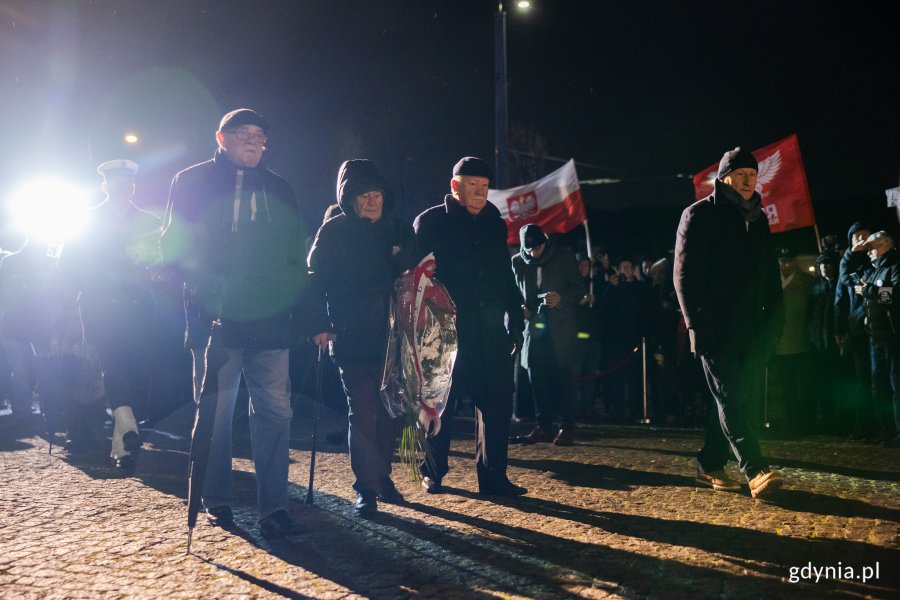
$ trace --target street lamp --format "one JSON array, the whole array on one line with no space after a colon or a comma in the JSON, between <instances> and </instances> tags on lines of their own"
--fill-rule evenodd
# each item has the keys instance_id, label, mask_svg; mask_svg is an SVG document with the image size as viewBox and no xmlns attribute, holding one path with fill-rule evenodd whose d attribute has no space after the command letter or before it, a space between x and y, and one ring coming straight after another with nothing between
<instances>
[{"instance_id":1,"label":"street lamp","mask_svg":"<svg viewBox=\"0 0 900 600\"><path fill-rule=\"evenodd\" d=\"M495 185L498 190L507 188L508 168L508 96L506 46L506 11L503 0L499 0L495 17L495 29L494 33L495 51ZM532 5L526 0L519 0L515 5L521 10L527 10Z\"/></svg>"}]
</instances>

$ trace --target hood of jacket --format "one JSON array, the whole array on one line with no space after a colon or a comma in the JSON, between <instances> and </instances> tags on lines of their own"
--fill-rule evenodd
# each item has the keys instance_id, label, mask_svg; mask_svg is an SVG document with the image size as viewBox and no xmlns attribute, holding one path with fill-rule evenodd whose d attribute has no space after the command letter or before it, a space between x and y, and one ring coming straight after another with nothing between
<instances>
[{"instance_id":1,"label":"hood of jacket","mask_svg":"<svg viewBox=\"0 0 900 600\"><path fill-rule=\"evenodd\" d=\"M520 242L520 250L519 254L524 262L529 265L542 266L546 264L551 258L555 250L555 242L551 239L548 238L544 245L544 250L538 258L534 258L528 253L524 247L524 240Z\"/></svg>"},{"instance_id":2,"label":"hood of jacket","mask_svg":"<svg viewBox=\"0 0 900 600\"><path fill-rule=\"evenodd\" d=\"M350 219L359 219L354 210L354 201L359 194L377 189L382 191L383 201L382 218L391 214L394 206L394 198L393 191L374 163L365 159L346 160L340 167L337 178L336 193L337 201L342 211Z\"/></svg>"}]
</instances>

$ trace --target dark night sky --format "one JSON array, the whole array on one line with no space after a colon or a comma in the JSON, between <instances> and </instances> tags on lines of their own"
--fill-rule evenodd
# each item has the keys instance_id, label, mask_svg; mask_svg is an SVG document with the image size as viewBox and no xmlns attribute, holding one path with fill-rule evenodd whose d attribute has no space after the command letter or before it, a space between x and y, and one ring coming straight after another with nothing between
<instances>
[{"instance_id":1,"label":"dark night sky","mask_svg":"<svg viewBox=\"0 0 900 600\"><path fill-rule=\"evenodd\" d=\"M273 122L267 162L292 183L316 220L332 198L336 166L351 155L373 158L401 191L406 217L438 201L447 190L451 164L463 154L493 156L493 1L373 0L365 2L142 0L7 0L0 8L0 109L7 138L0 148L0 194L31 178L55 172L94 185L96 163L126 153L140 161L139 202L151 206L163 205L172 174L211 155L218 117L237 106L255 107ZM822 231L842 231L859 215L896 227L892 213L884 207L884 188L897 186L900 167L900 48L895 12L880 3L826 2L606 2L583 0L538 0L530 14L509 14L510 121L532 126L545 137L547 153L606 168L579 167L581 178L618 177L625 183L585 189L596 239L636 252L635 244L670 247L678 211L692 198L692 187L675 175L698 172L737 144L755 149L797 132ZM124 150L118 139L129 128L142 136L140 148ZM547 160L545 172L558 166Z\"/></svg>"}]
</instances>

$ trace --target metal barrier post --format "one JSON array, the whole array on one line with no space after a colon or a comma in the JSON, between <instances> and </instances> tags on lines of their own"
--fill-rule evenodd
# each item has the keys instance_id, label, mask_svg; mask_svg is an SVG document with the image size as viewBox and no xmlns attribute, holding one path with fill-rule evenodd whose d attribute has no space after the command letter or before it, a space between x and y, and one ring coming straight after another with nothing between
<instances>
[{"instance_id":1,"label":"metal barrier post","mask_svg":"<svg viewBox=\"0 0 900 600\"><path fill-rule=\"evenodd\" d=\"M650 419L648 415L648 397L647 374L647 346L646 337L642 337L642 365L643 387L643 417L640 421L641 424L648 425L650 424Z\"/></svg>"}]
</instances>

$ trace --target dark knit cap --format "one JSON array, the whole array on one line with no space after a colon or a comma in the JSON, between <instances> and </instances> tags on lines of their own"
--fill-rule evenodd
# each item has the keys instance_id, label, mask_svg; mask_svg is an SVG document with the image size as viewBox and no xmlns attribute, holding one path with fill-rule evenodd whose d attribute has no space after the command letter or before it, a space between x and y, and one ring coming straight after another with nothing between
<instances>
[{"instance_id":1,"label":"dark knit cap","mask_svg":"<svg viewBox=\"0 0 900 600\"><path fill-rule=\"evenodd\" d=\"M547 242L547 237L539 225L531 223L521 227L519 233L521 247L527 250L530 250Z\"/></svg>"},{"instance_id":2,"label":"dark knit cap","mask_svg":"<svg viewBox=\"0 0 900 600\"><path fill-rule=\"evenodd\" d=\"M717 177L717 179L722 179L729 173L735 170L743 168L751 168L758 171L758 162L749 151L744 150L740 147L737 147L733 150L729 151L724 154L720 162Z\"/></svg>"},{"instance_id":3,"label":"dark knit cap","mask_svg":"<svg viewBox=\"0 0 900 600\"><path fill-rule=\"evenodd\" d=\"M848 243L852 243L852 238L854 233L861 230L866 230L871 232L871 228L866 223L859 221L853 223L850 227L848 231L847 237Z\"/></svg>"},{"instance_id":4,"label":"dark knit cap","mask_svg":"<svg viewBox=\"0 0 900 600\"><path fill-rule=\"evenodd\" d=\"M220 122L219 131L235 129L244 125L255 125L260 127L264 132L268 132L269 124L267 120L255 111L245 108L241 108L232 111L223 116Z\"/></svg>"},{"instance_id":5,"label":"dark knit cap","mask_svg":"<svg viewBox=\"0 0 900 600\"><path fill-rule=\"evenodd\" d=\"M490 179L492 178L491 170L486 162L476 157L469 156L461 159L456 163L453 169L453 176L469 176L484 177Z\"/></svg>"},{"instance_id":6,"label":"dark knit cap","mask_svg":"<svg viewBox=\"0 0 900 600\"><path fill-rule=\"evenodd\" d=\"M815 262L816 265L825 264L830 264L836 266L838 262L838 257L832 252L824 252L818 256Z\"/></svg>"}]
</instances>

